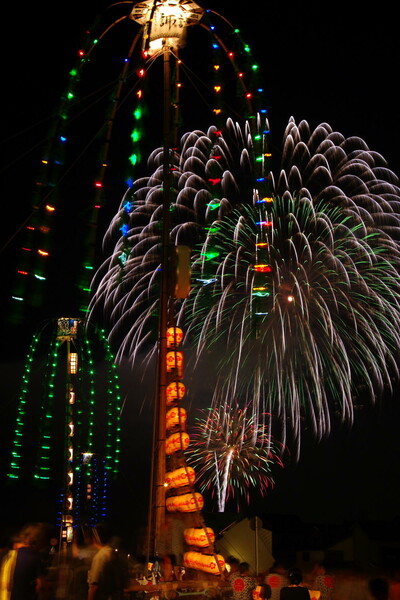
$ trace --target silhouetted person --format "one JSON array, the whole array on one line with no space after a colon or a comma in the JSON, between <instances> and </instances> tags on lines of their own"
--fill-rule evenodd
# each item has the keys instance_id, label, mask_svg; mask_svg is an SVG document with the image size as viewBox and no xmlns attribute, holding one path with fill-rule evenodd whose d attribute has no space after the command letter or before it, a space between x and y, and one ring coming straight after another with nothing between
<instances>
[{"instance_id":1,"label":"silhouetted person","mask_svg":"<svg viewBox=\"0 0 400 600\"><path fill-rule=\"evenodd\" d=\"M389 582L384 578L375 578L371 579L368 583L368 588L371 595L375 600L388 600L389 596Z\"/></svg>"},{"instance_id":2,"label":"silhouetted person","mask_svg":"<svg viewBox=\"0 0 400 600\"><path fill-rule=\"evenodd\" d=\"M228 558L227 563L229 565L229 569L227 574L227 578L231 583L233 579L238 575L239 571L239 568L240 562L238 558L232 556Z\"/></svg>"},{"instance_id":3,"label":"silhouetted person","mask_svg":"<svg viewBox=\"0 0 400 600\"><path fill-rule=\"evenodd\" d=\"M120 600L123 596L123 590L127 582L127 566L114 549L111 544L111 530L104 524L98 524L94 530L94 545L99 549L93 556L88 575L88 582L89 586L88 595L88 600Z\"/></svg>"},{"instance_id":4,"label":"silhouetted person","mask_svg":"<svg viewBox=\"0 0 400 600\"><path fill-rule=\"evenodd\" d=\"M320 600L331 600L334 590L334 580L333 576L328 573L324 564L322 563L317 563L313 570L314 579L312 583L312 589L314 590L321 591Z\"/></svg>"},{"instance_id":5,"label":"silhouetted person","mask_svg":"<svg viewBox=\"0 0 400 600\"><path fill-rule=\"evenodd\" d=\"M302 580L303 582L302 574L300 570L296 568L293 569L288 572L288 579L289 581L288 586L283 587L280 592L280 600L310 600L310 596L309 591L306 587L302 586Z\"/></svg>"},{"instance_id":6,"label":"silhouetted person","mask_svg":"<svg viewBox=\"0 0 400 600\"><path fill-rule=\"evenodd\" d=\"M250 567L247 562L243 562L239 564L239 569L235 576L231 580L233 595L233 600L252 600L252 593L255 588L257 584L256 579L250 575Z\"/></svg>"},{"instance_id":7,"label":"silhouetted person","mask_svg":"<svg viewBox=\"0 0 400 600\"><path fill-rule=\"evenodd\" d=\"M390 600L400 600L400 569L396 568L391 578L389 586L389 594Z\"/></svg>"},{"instance_id":8,"label":"silhouetted person","mask_svg":"<svg viewBox=\"0 0 400 600\"><path fill-rule=\"evenodd\" d=\"M275 562L270 569L269 573L266 576L264 582L271 587L271 600L279 600L280 596L280 591L283 587L287 586L289 582L287 576L286 570L283 565L278 562Z\"/></svg>"},{"instance_id":9,"label":"silhouetted person","mask_svg":"<svg viewBox=\"0 0 400 600\"><path fill-rule=\"evenodd\" d=\"M4 556L1 567L0 579L1 583L1 598L5 600L37 600L44 583L44 576L42 559L39 549L39 541L41 537L40 525L36 524L29 524L24 526L16 537L13 544L13 548Z\"/></svg>"},{"instance_id":10,"label":"silhouetted person","mask_svg":"<svg viewBox=\"0 0 400 600\"><path fill-rule=\"evenodd\" d=\"M269 600L271 597L271 587L267 584L264 583L257 585L255 589L253 590L252 595L253 600Z\"/></svg>"}]
</instances>

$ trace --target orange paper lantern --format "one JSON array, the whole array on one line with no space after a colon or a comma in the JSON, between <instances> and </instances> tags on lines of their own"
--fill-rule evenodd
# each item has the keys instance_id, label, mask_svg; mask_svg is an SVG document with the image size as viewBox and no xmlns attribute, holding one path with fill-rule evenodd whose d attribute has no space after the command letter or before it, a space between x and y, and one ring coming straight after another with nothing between
<instances>
[{"instance_id":1,"label":"orange paper lantern","mask_svg":"<svg viewBox=\"0 0 400 600\"><path fill-rule=\"evenodd\" d=\"M174 297L182 299L187 297L190 291L191 263L191 248L183 245L179 245L175 247L176 268L175 273L175 282Z\"/></svg>"},{"instance_id":2,"label":"orange paper lantern","mask_svg":"<svg viewBox=\"0 0 400 600\"><path fill-rule=\"evenodd\" d=\"M188 528L184 530L184 537L185 541L188 545L202 547L206 547L215 542L215 535L213 530L207 526L203 528Z\"/></svg>"},{"instance_id":3,"label":"orange paper lantern","mask_svg":"<svg viewBox=\"0 0 400 600\"><path fill-rule=\"evenodd\" d=\"M168 385L166 389L166 399L167 405L171 404L176 400L181 400L184 396L186 389L183 383L179 381L175 381Z\"/></svg>"},{"instance_id":4,"label":"orange paper lantern","mask_svg":"<svg viewBox=\"0 0 400 600\"><path fill-rule=\"evenodd\" d=\"M167 430L168 430L178 425L184 426L186 422L187 418L187 414L185 408L175 407L169 410L166 415L166 426Z\"/></svg>"},{"instance_id":5,"label":"orange paper lantern","mask_svg":"<svg viewBox=\"0 0 400 600\"><path fill-rule=\"evenodd\" d=\"M166 500L166 507L169 512L194 512L202 509L204 505L204 501L203 496L199 493L195 492L181 495L168 497Z\"/></svg>"},{"instance_id":6,"label":"orange paper lantern","mask_svg":"<svg viewBox=\"0 0 400 600\"><path fill-rule=\"evenodd\" d=\"M176 370L179 377L183 377L183 353L179 351L171 351L166 353L166 361L167 373Z\"/></svg>"},{"instance_id":7,"label":"orange paper lantern","mask_svg":"<svg viewBox=\"0 0 400 600\"><path fill-rule=\"evenodd\" d=\"M185 450L188 446L190 441L189 436L186 432L178 432L173 434L166 439L165 447L165 451L167 455L169 455L179 450Z\"/></svg>"},{"instance_id":8,"label":"orange paper lantern","mask_svg":"<svg viewBox=\"0 0 400 600\"><path fill-rule=\"evenodd\" d=\"M184 553L184 565L189 568L202 571L213 574L218 575L224 572L225 568L225 561L222 555L208 555L197 552L191 551Z\"/></svg>"},{"instance_id":9,"label":"orange paper lantern","mask_svg":"<svg viewBox=\"0 0 400 600\"><path fill-rule=\"evenodd\" d=\"M173 488L177 488L191 484L193 484L195 480L195 470L191 467L183 467L170 472L167 472L165 476L165 480L168 486Z\"/></svg>"},{"instance_id":10,"label":"orange paper lantern","mask_svg":"<svg viewBox=\"0 0 400 600\"><path fill-rule=\"evenodd\" d=\"M166 335L167 347L169 348L178 346L182 341L183 339L183 331L181 328L177 327L169 327L167 330L167 337Z\"/></svg>"}]
</instances>

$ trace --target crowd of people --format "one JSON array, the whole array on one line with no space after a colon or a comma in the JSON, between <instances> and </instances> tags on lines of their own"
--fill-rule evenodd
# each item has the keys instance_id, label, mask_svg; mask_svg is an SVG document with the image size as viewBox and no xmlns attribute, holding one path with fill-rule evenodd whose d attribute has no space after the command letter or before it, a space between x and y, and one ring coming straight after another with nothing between
<instances>
[{"instance_id":1,"label":"crowd of people","mask_svg":"<svg viewBox=\"0 0 400 600\"><path fill-rule=\"evenodd\" d=\"M258 575L252 574L248 563L241 563L236 559L231 557L228 562L230 570L229 578L232 588L232 600L380 600L400 600L400 573L390 575L383 573L371 575L360 573L353 569L327 571L326 567L322 564L315 564L312 569L304 573L297 567L288 568L276 561L267 572Z\"/></svg>"},{"instance_id":2,"label":"crowd of people","mask_svg":"<svg viewBox=\"0 0 400 600\"><path fill-rule=\"evenodd\" d=\"M0 552L0 600L122 600L129 578L128 567L125 555L117 552L110 528L103 524L81 530L82 540L64 549L57 538L52 536L49 526L43 523L26 524L20 531L3 542Z\"/></svg>"},{"instance_id":3,"label":"crowd of people","mask_svg":"<svg viewBox=\"0 0 400 600\"><path fill-rule=\"evenodd\" d=\"M75 541L65 552L49 526L41 522L26 525L2 544L0 548L0 600L122 600L128 597L126 590L129 584L129 568L126 554L118 551L117 540L113 539L112 532L104 523L80 530L81 539ZM224 600L400 600L400 577L381 574L360 577L353 571L328 573L324 565L318 564L304 574L296 566L288 568L277 562L265 573L253 573L250 564L231 557L227 561L225 577L229 584L223 595Z\"/></svg>"}]
</instances>

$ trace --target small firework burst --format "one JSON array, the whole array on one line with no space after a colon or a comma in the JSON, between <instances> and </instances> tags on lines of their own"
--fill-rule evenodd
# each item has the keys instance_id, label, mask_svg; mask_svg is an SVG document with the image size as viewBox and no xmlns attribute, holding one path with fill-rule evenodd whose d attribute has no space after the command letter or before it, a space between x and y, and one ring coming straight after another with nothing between
<instances>
[{"instance_id":1,"label":"small firework burst","mask_svg":"<svg viewBox=\"0 0 400 600\"><path fill-rule=\"evenodd\" d=\"M272 470L276 465L283 466L276 446L272 443L268 420L261 421L248 407L242 409L235 405L217 407L202 411L192 434L193 448L188 460L196 469L200 491L210 491L212 498L216 498L219 512L224 511L227 502L231 497L239 507L241 499L249 502L251 490L258 490L264 496L273 484Z\"/></svg>"}]
</instances>

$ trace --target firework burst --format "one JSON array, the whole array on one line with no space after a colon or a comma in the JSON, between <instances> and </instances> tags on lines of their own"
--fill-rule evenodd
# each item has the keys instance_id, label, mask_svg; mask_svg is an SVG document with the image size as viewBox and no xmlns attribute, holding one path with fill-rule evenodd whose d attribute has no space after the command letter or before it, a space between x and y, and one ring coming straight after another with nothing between
<instances>
[{"instance_id":1,"label":"firework burst","mask_svg":"<svg viewBox=\"0 0 400 600\"><path fill-rule=\"evenodd\" d=\"M193 448L188 460L196 470L199 488L203 492L207 490L211 492L212 498L216 498L219 512L223 512L229 499L236 500L238 507L242 498L249 502L251 489L257 489L263 496L273 483L272 474L273 465L282 465L281 461L272 444L268 424L265 420L261 424L249 408L241 409L237 406L222 406L208 410L202 411L202 416L198 418L192 434Z\"/></svg>"},{"instance_id":2,"label":"firework burst","mask_svg":"<svg viewBox=\"0 0 400 600\"><path fill-rule=\"evenodd\" d=\"M400 191L397 177L389 170L383 157L369 149L360 138L346 138L324 123L312 131L305 120L298 125L291 118L284 134L281 168L276 178L268 169L264 140L261 167L258 161L260 140L270 128L259 121L257 130L228 121L223 131L211 127L206 134L196 131L183 136L180 149L171 157L175 193L171 205L171 243L192 246L192 289L189 297L176 307L178 320L187 330L187 340L195 340L198 360L214 350L221 358L213 406L228 405L233 397L253 406L255 412L272 414L283 441L289 428L299 443L303 424L320 437L330 432L334 416L351 423L357 398L375 400L398 378L399 320L399 245ZM97 276L92 310L102 307L111 325L111 340L135 361L140 350L151 348L152 321L156 313L159 264L159 236L162 186L161 175L161 151L155 151L148 161L154 175L138 181L128 193L107 234L114 248ZM128 224L125 236L119 232L123 218Z\"/></svg>"}]
</instances>

